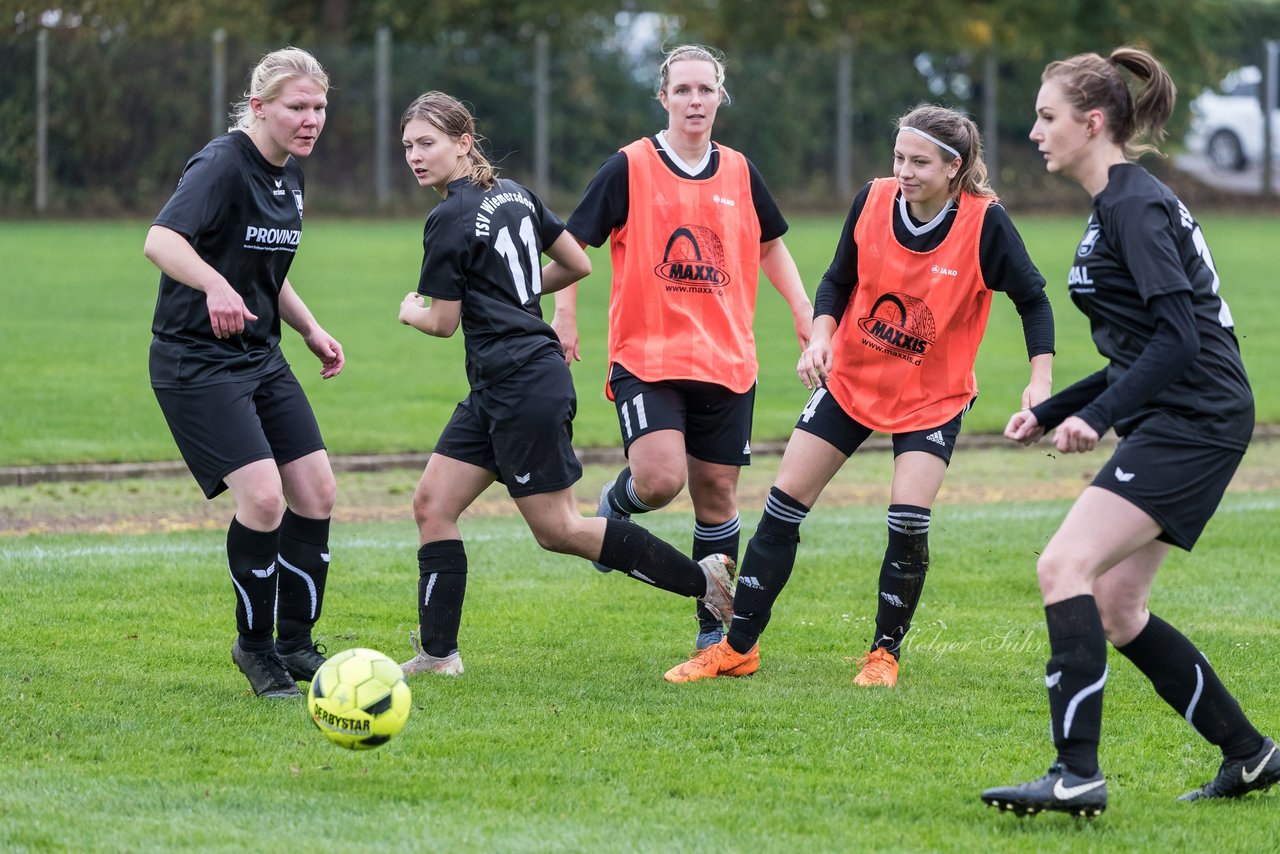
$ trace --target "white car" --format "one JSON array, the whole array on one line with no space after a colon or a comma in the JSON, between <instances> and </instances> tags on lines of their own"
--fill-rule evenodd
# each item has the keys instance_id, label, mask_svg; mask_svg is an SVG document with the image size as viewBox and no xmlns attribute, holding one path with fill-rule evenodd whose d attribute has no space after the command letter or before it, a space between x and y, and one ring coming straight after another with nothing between
<instances>
[{"instance_id":1,"label":"white car","mask_svg":"<svg viewBox=\"0 0 1280 854\"><path fill-rule=\"evenodd\" d=\"M1264 130L1260 96L1262 73L1256 66L1246 66L1229 73L1221 83L1222 95L1208 88L1191 102L1191 126L1184 142L1191 153L1203 155L1214 168L1226 171L1240 171L1259 164L1263 147ZM1272 107L1272 157L1280 156L1280 109Z\"/></svg>"}]
</instances>

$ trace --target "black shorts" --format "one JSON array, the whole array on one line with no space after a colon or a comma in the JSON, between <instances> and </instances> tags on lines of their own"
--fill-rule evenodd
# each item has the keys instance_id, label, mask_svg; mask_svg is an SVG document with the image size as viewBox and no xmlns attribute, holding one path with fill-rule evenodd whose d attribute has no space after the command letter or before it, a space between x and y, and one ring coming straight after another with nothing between
<instances>
[{"instance_id":1,"label":"black shorts","mask_svg":"<svg viewBox=\"0 0 1280 854\"><path fill-rule=\"evenodd\" d=\"M849 416L825 387L820 386L813 391L796 424L796 429L815 435L834 446L846 456L851 456L874 431ZM964 416L976 401L976 397L958 414L941 426L892 435L894 457L910 451L926 452L938 457L949 464Z\"/></svg>"},{"instance_id":2,"label":"black shorts","mask_svg":"<svg viewBox=\"0 0 1280 854\"><path fill-rule=\"evenodd\" d=\"M492 471L513 497L553 492L570 487L581 478L582 468L572 447L572 422L576 412L576 397L570 371L559 352L550 352L534 359L506 378L469 394L457 407L442 432L433 452Z\"/></svg>"},{"instance_id":3,"label":"black shorts","mask_svg":"<svg viewBox=\"0 0 1280 854\"><path fill-rule=\"evenodd\" d=\"M1157 539L1190 552L1217 508L1244 454L1243 450L1204 444L1188 433L1181 435L1140 427L1121 439L1114 453L1092 481L1092 485L1115 493L1151 516L1163 530Z\"/></svg>"},{"instance_id":4,"label":"black shorts","mask_svg":"<svg viewBox=\"0 0 1280 854\"><path fill-rule=\"evenodd\" d=\"M691 380L673 380L650 383L639 379L620 365L613 364L608 382L614 396L625 453L637 438L659 430L674 429L684 434L686 453L698 460L721 465L746 466L750 464L750 440L753 418L755 386L741 394L716 384Z\"/></svg>"},{"instance_id":5,"label":"black shorts","mask_svg":"<svg viewBox=\"0 0 1280 854\"><path fill-rule=\"evenodd\" d=\"M311 406L290 368L286 367L260 379L188 388L162 388L153 390L182 456L207 498L212 498L227 489L224 477L250 463L264 459L274 459L279 466L326 448Z\"/></svg>"}]
</instances>

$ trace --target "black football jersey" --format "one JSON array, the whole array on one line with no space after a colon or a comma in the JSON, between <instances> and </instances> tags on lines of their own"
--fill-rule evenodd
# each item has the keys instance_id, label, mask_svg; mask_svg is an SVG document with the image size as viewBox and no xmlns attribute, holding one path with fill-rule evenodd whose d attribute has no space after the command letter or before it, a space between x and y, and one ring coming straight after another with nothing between
<instances>
[{"instance_id":1,"label":"black football jersey","mask_svg":"<svg viewBox=\"0 0 1280 854\"><path fill-rule=\"evenodd\" d=\"M509 179L498 179L488 191L466 178L448 183L446 198L429 213L424 229L424 254L417 292L429 297L461 302L461 324L465 341L467 377L474 390L501 380L547 350L563 353L557 334L541 317L541 253L557 240L566 226L533 192Z\"/></svg>"},{"instance_id":2,"label":"black football jersey","mask_svg":"<svg viewBox=\"0 0 1280 854\"><path fill-rule=\"evenodd\" d=\"M205 385L261 377L287 364L280 350L279 295L301 238L304 182L302 171L293 157L281 168L266 160L246 133L234 130L212 140L187 162L175 191L153 222L185 236L203 260L224 276L258 320L246 321L243 333L222 340L213 335L204 294L162 273L154 316L150 366L152 385L158 388Z\"/></svg>"},{"instance_id":3,"label":"black football jersey","mask_svg":"<svg viewBox=\"0 0 1280 854\"><path fill-rule=\"evenodd\" d=\"M1108 361L1107 382L1112 386L1137 360L1155 332L1155 318L1146 303L1156 296L1189 291L1200 343L1199 355L1187 370L1135 407L1117 412L1115 430L1121 436L1155 412L1166 411L1194 422L1199 439L1242 448L1252 434L1253 398L1242 361L1230 309L1219 293L1219 277L1200 226L1173 192L1139 165L1127 163L1110 167L1108 186L1094 199L1093 208L1067 280L1071 300L1089 318L1094 345Z\"/></svg>"}]
</instances>

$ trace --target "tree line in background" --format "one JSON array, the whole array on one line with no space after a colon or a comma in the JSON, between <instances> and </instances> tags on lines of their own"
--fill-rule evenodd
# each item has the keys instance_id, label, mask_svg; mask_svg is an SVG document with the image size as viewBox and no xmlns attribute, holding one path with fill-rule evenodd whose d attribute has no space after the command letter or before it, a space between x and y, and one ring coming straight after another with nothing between
<instances>
[{"instance_id":1,"label":"tree line in background","mask_svg":"<svg viewBox=\"0 0 1280 854\"><path fill-rule=\"evenodd\" d=\"M1128 0L987 0L864 2L853 0L688 0L681 2L538 0L409 3L392 0L86 0L6 3L0 28L0 215L28 215L35 195L36 34L47 32L48 68L50 211L62 214L152 213L172 189L183 162L210 137L211 39L219 29L226 34L227 110L243 91L247 71L263 52L288 43L312 49L331 75L330 118L321 144L307 165L310 210L353 213L422 209L421 196L406 176L390 199L373 204L375 43L379 29L390 33L392 123L401 108L424 89L444 89L471 103L503 172L530 181L537 41L544 38L550 79L548 197L568 208L604 158L629 140L661 128L665 119L653 96L661 47L692 41L713 45L726 53L733 104L718 117L715 138L748 152L778 197L795 206L841 211L849 202L834 192L836 92L841 57L851 58L852 166L857 183L888 171L892 120L922 100L968 109L1000 149L996 189L1031 206L1053 197L1061 186L1047 176L1025 136L1042 67L1053 58L1130 43L1148 46L1168 66L1182 93L1172 132L1176 140L1186 122L1186 101L1235 65L1261 62L1261 39L1280 36L1280 4L1269 0Z\"/></svg>"}]
</instances>

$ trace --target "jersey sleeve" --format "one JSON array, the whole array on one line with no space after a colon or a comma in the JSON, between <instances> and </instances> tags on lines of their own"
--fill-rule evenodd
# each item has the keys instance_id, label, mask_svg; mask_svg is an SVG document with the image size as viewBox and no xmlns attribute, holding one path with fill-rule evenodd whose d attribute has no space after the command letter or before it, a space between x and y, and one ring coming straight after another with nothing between
<instances>
[{"instance_id":1,"label":"jersey sleeve","mask_svg":"<svg viewBox=\"0 0 1280 854\"><path fill-rule=\"evenodd\" d=\"M537 194L529 192L529 196L533 202L539 230L539 241L540 250L544 252L555 242L566 229L565 224L556 213L546 206Z\"/></svg>"},{"instance_id":2,"label":"jersey sleeve","mask_svg":"<svg viewBox=\"0 0 1280 854\"><path fill-rule=\"evenodd\" d=\"M594 247L602 246L613 231L626 223L629 206L629 174L627 156L620 150L606 160L584 190L582 198L568 220L567 228L577 240Z\"/></svg>"},{"instance_id":3,"label":"jersey sleeve","mask_svg":"<svg viewBox=\"0 0 1280 854\"><path fill-rule=\"evenodd\" d=\"M1006 293L1014 303L1021 319L1028 357L1053 353L1055 345L1055 332L1052 307L1045 291L1045 279L1031 260L1019 233L1002 205L994 203L987 207L980 238L979 257L984 280L989 289Z\"/></svg>"},{"instance_id":4,"label":"jersey sleeve","mask_svg":"<svg viewBox=\"0 0 1280 854\"><path fill-rule=\"evenodd\" d=\"M447 300L462 300L466 289L469 247L462 229L456 219L435 216L438 207L426 221L423 242L424 250L419 282L417 290L421 295Z\"/></svg>"},{"instance_id":5,"label":"jersey sleeve","mask_svg":"<svg viewBox=\"0 0 1280 854\"><path fill-rule=\"evenodd\" d=\"M857 194L844 223L833 259L817 288L814 301L814 317L825 315L831 316L839 323L857 284L857 247L854 235L855 228L869 195L871 184L867 183Z\"/></svg>"},{"instance_id":6,"label":"jersey sleeve","mask_svg":"<svg viewBox=\"0 0 1280 854\"><path fill-rule=\"evenodd\" d=\"M238 189L238 172L225 148L207 147L190 159L184 168L175 191L152 223L182 234L190 240L221 227L229 208L228 200Z\"/></svg>"},{"instance_id":7,"label":"jersey sleeve","mask_svg":"<svg viewBox=\"0 0 1280 854\"><path fill-rule=\"evenodd\" d=\"M1175 224L1171 219L1171 212L1159 199L1153 198L1123 199L1108 212L1112 222L1110 230L1118 236L1113 242L1118 248L1144 302L1149 304L1155 296L1182 291L1191 292L1192 287L1180 259L1175 239Z\"/></svg>"},{"instance_id":8,"label":"jersey sleeve","mask_svg":"<svg viewBox=\"0 0 1280 854\"><path fill-rule=\"evenodd\" d=\"M761 229L760 242L765 243L780 237L786 233L789 227L775 200L769 191L762 176L753 163L748 158L747 163L753 202Z\"/></svg>"}]
</instances>

